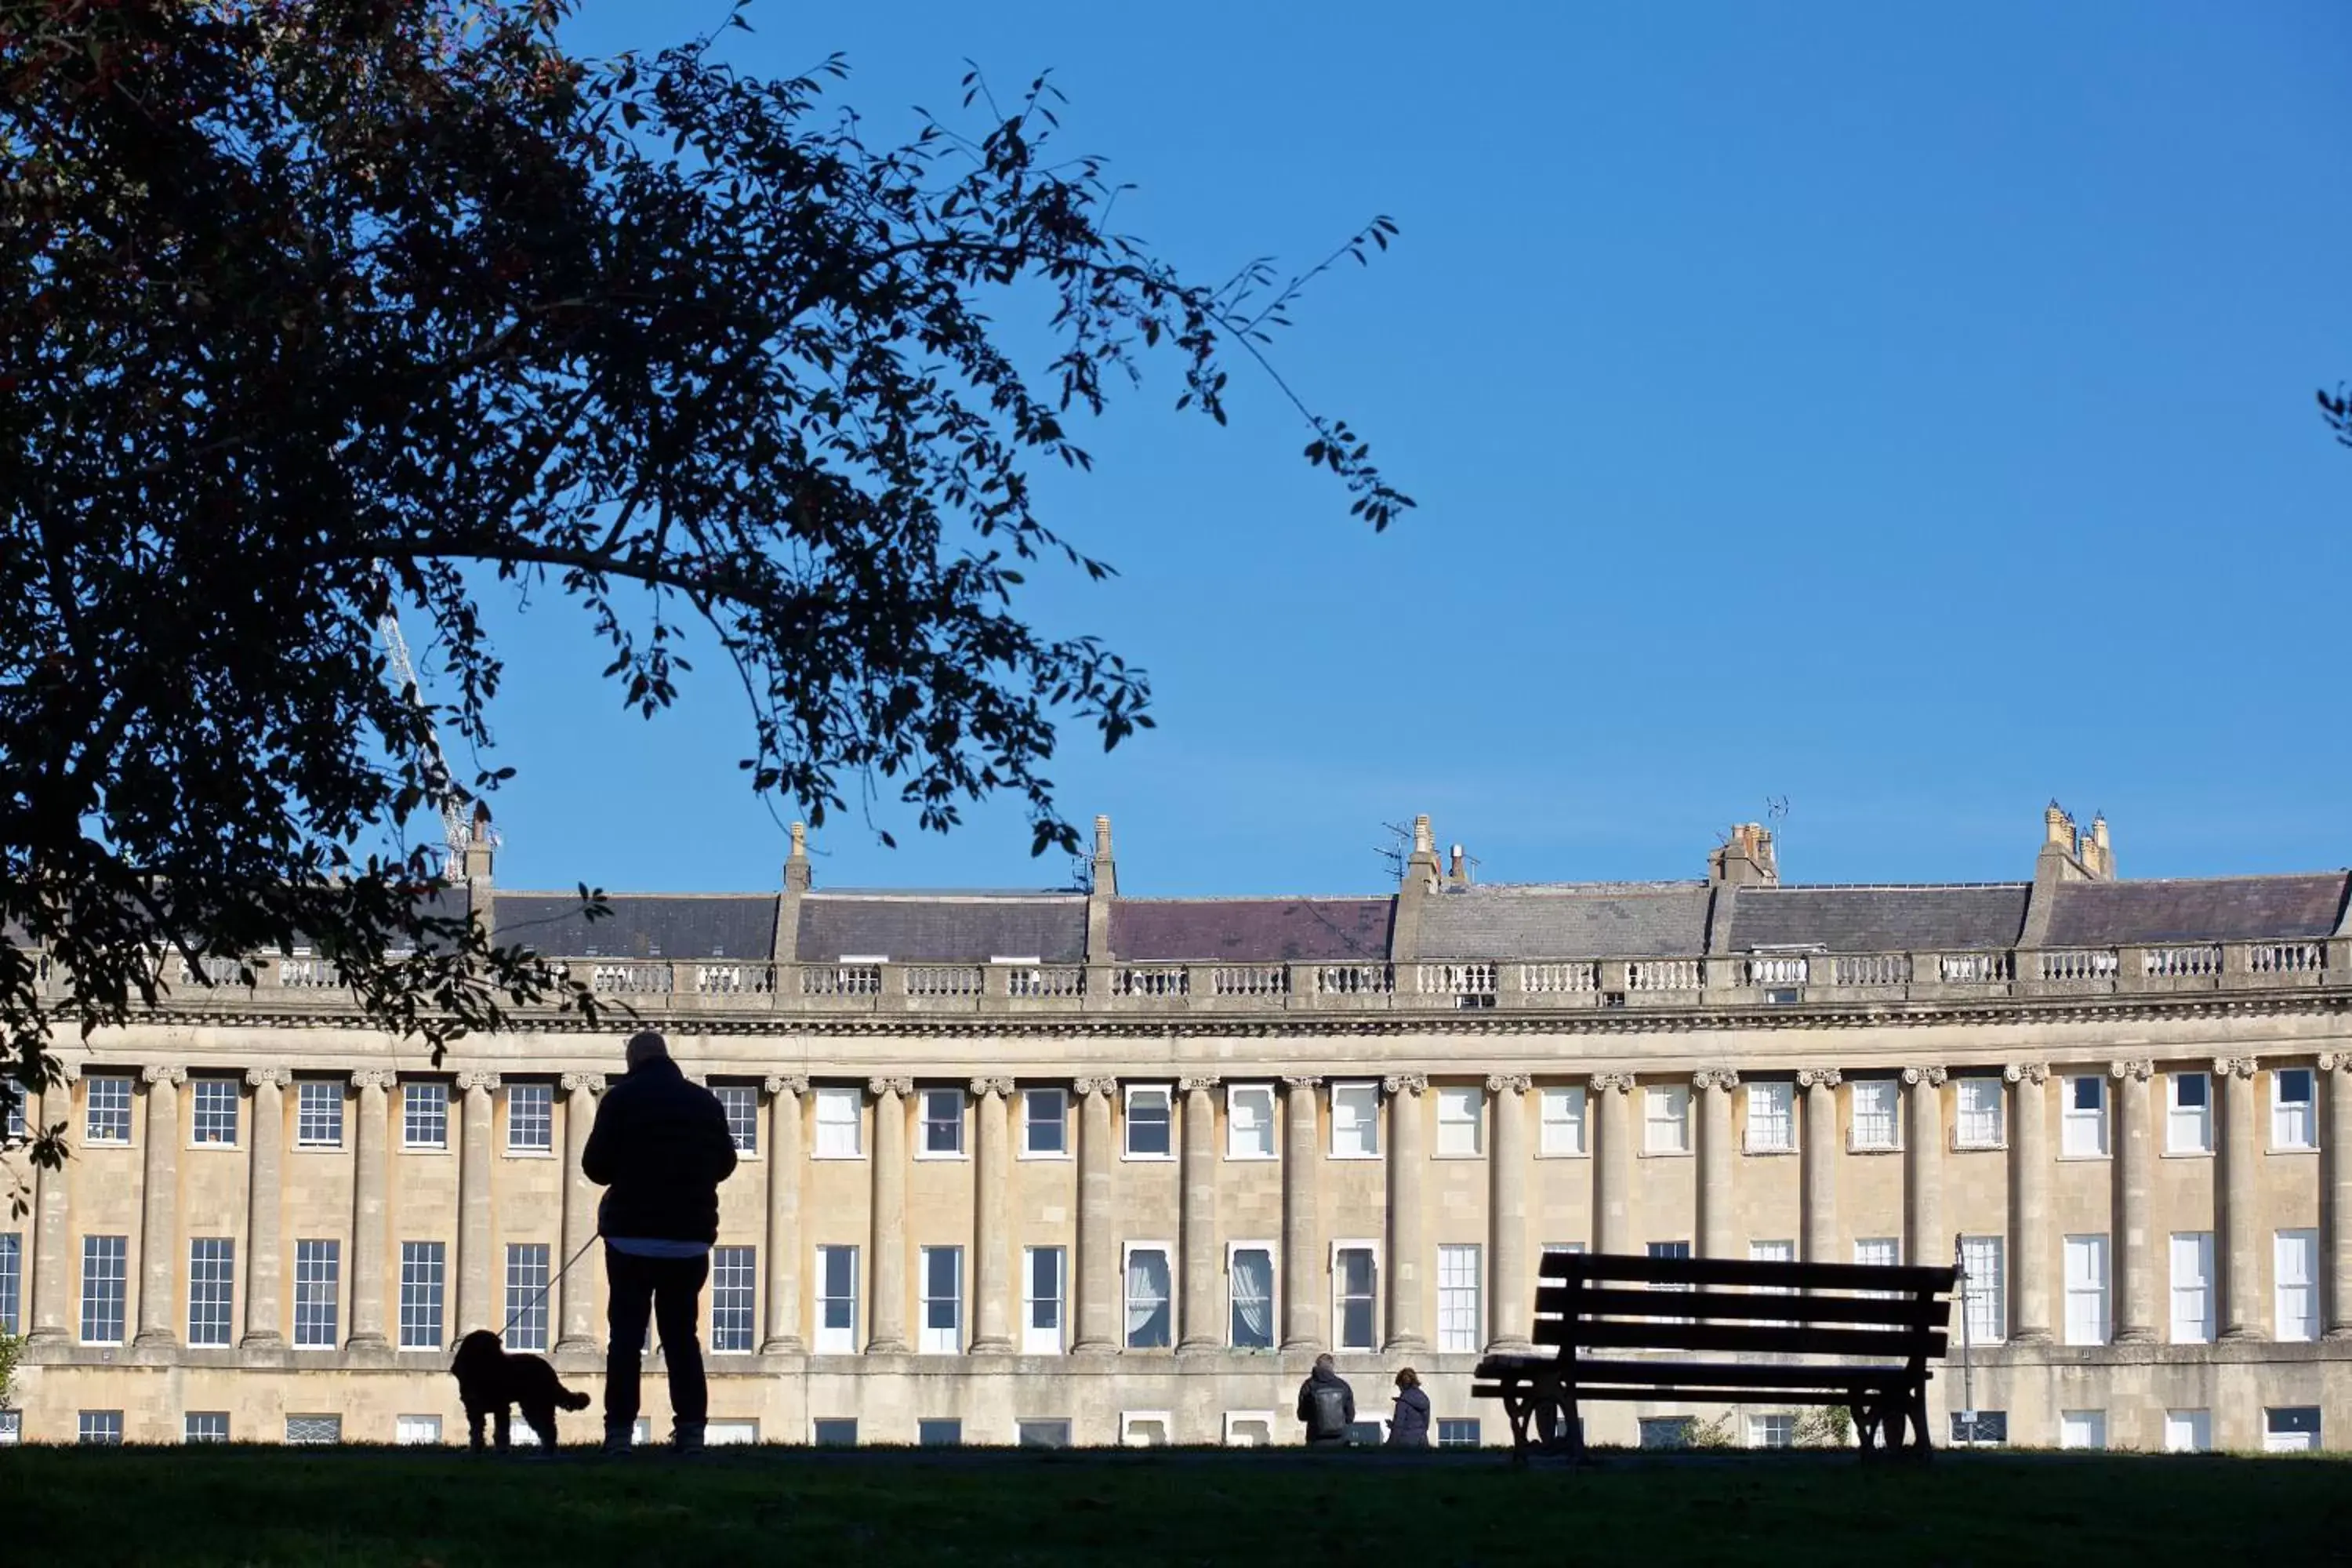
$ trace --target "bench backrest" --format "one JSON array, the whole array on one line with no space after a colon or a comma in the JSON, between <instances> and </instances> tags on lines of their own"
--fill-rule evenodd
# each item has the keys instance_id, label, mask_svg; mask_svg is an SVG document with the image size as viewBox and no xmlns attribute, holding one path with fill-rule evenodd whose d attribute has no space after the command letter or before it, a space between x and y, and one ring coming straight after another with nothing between
<instances>
[{"instance_id":1,"label":"bench backrest","mask_svg":"<svg viewBox=\"0 0 2352 1568\"><path fill-rule=\"evenodd\" d=\"M1951 1268L1775 1262L1620 1255L1553 1253L1542 1258L1532 1339L1571 1358L1584 1350L1665 1350L1853 1357L1919 1364L1947 1353L1950 1298L1958 1273Z\"/></svg>"}]
</instances>

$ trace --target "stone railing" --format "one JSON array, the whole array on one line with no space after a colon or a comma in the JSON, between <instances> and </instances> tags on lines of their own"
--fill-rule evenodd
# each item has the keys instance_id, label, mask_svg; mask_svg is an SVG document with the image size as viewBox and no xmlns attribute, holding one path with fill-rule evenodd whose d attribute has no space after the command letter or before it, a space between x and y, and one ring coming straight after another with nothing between
<instances>
[{"instance_id":1,"label":"stone railing","mask_svg":"<svg viewBox=\"0 0 2352 1568\"><path fill-rule=\"evenodd\" d=\"M2352 938L2044 949L1494 961L1297 963L1181 963L899 964L883 961L801 963L588 957L557 961L574 981L628 1010L691 1014L1036 1013L1446 1013L1472 1010L1569 1013L1600 1009L1672 1011L1940 1003L1992 999L2352 987ZM175 956L159 962L173 1009L340 1011L356 1005L330 960L257 957L248 988L232 959L206 958L207 987ZM68 996L71 977L42 954L37 969L45 996Z\"/></svg>"}]
</instances>

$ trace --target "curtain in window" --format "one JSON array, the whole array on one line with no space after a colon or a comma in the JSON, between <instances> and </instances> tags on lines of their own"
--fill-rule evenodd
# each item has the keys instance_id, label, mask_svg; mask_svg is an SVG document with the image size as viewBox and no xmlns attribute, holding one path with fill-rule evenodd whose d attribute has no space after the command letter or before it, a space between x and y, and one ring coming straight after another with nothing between
<instances>
[{"instance_id":1,"label":"curtain in window","mask_svg":"<svg viewBox=\"0 0 2352 1568\"><path fill-rule=\"evenodd\" d=\"M1127 1275L1127 1344L1132 1348L1167 1348L1171 1342L1171 1281L1169 1262L1163 1253L1139 1249L1129 1254Z\"/></svg>"},{"instance_id":2,"label":"curtain in window","mask_svg":"<svg viewBox=\"0 0 2352 1568\"><path fill-rule=\"evenodd\" d=\"M1272 1263L1269 1252L1247 1249L1234 1252L1232 1263L1232 1339L1235 1348L1271 1348L1273 1342L1272 1319Z\"/></svg>"}]
</instances>

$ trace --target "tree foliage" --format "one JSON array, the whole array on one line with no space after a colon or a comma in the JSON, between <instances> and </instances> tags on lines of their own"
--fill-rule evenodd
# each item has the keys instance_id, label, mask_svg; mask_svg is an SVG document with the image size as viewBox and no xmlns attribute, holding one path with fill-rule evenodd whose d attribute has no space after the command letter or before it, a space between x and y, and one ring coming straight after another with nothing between
<instances>
[{"instance_id":1,"label":"tree foliage","mask_svg":"<svg viewBox=\"0 0 2352 1568\"><path fill-rule=\"evenodd\" d=\"M974 800L1004 792L1026 802L1037 850L1076 844L1043 770L1069 716L1113 744L1150 722L1145 677L1096 638L1043 637L1020 612L1022 574L1035 560L1108 573L1039 515L1037 466L1088 467L1072 425L1162 357L1181 405L1224 422L1229 363L1262 368L1308 426L1307 453L1376 530L1408 508L1349 426L1309 411L1261 356L1304 287L1328 266L1385 248L1394 227L1376 218L1320 266L1286 280L1265 263L1201 284L1108 224L1114 193L1098 161L1059 150L1055 89L1042 78L1001 109L975 73L959 114L880 146L824 97L844 65L771 80L731 68L714 36L648 58L573 58L558 41L562 5L472 6L447 0L0 0L0 999L20 1080L43 1081L51 1029L119 1022L216 960L315 942L389 1028L440 1045L524 1002L588 1000L520 951L494 947L436 887L432 854L403 833L422 809L496 788L489 718L504 676L477 596L500 582L577 605L602 636L623 700L649 716L674 700L690 632L739 681L751 707L750 784L824 816L877 792L942 831ZM377 623L396 611L436 661L435 702L390 679ZM1030 363L989 312L1006 298L1047 307L1048 348Z\"/></svg>"}]
</instances>

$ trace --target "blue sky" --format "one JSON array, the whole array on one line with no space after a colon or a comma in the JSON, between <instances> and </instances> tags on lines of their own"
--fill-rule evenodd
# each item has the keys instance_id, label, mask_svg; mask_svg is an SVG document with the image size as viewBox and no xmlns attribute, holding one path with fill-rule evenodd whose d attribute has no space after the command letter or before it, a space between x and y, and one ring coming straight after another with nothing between
<instances>
[{"instance_id":1,"label":"blue sky","mask_svg":"<svg viewBox=\"0 0 2352 1568\"><path fill-rule=\"evenodd\" d=\"M2336 867L2352 859L2342 635L2352 461L2315 416L2312 390L2352 374L2352 224L2340 166L2352 111L2352 10L2338 4L1411 5L1371 0L1149 7L923 3L759 7L728 47L746 68L782 73L843 49L856 73L841 91L878 135L912 126L909 104L950 111L967 55L1008 87L1049 65L1066 93L1066 144L1110 157L1126 226L1205 276L1262 253L1311 260L1375 212L1402 226L1390 257L1318 289L1277 353L1301 391L1363 432L1421 510L1374 537L1297 457L1305 437L1265 387L1241 385L1232 429L1174 414L1164 376L1087 433L1097 472L1048 489L1055 523L1124 574L1107 588L1042 574L1030 607L1055 630L1097 629L1153 675L1160 729L1108 756L1078 728L1053 773L1072 818L1113 815L1126 892L1353 892L1382 887L1381 823L1424 811L1503 881L1697 876L1721 829L1784 795L1783 875L1804 881L2000 879L2029 876L2046 799L2108 814L2126 876ZM511 671L500 710L502 885L723 889L774 887L783 831L735 768L750 736L740 697L713 678L651 725L622 711L577 617L547 602L498 624ZM1066 879L1005 807L944 839L836 821L819 839L821 885L1036 886ZM705 0L584 0L570 36L590 52L659 47L723 15Z\"/></svg>"}]
</instances>

